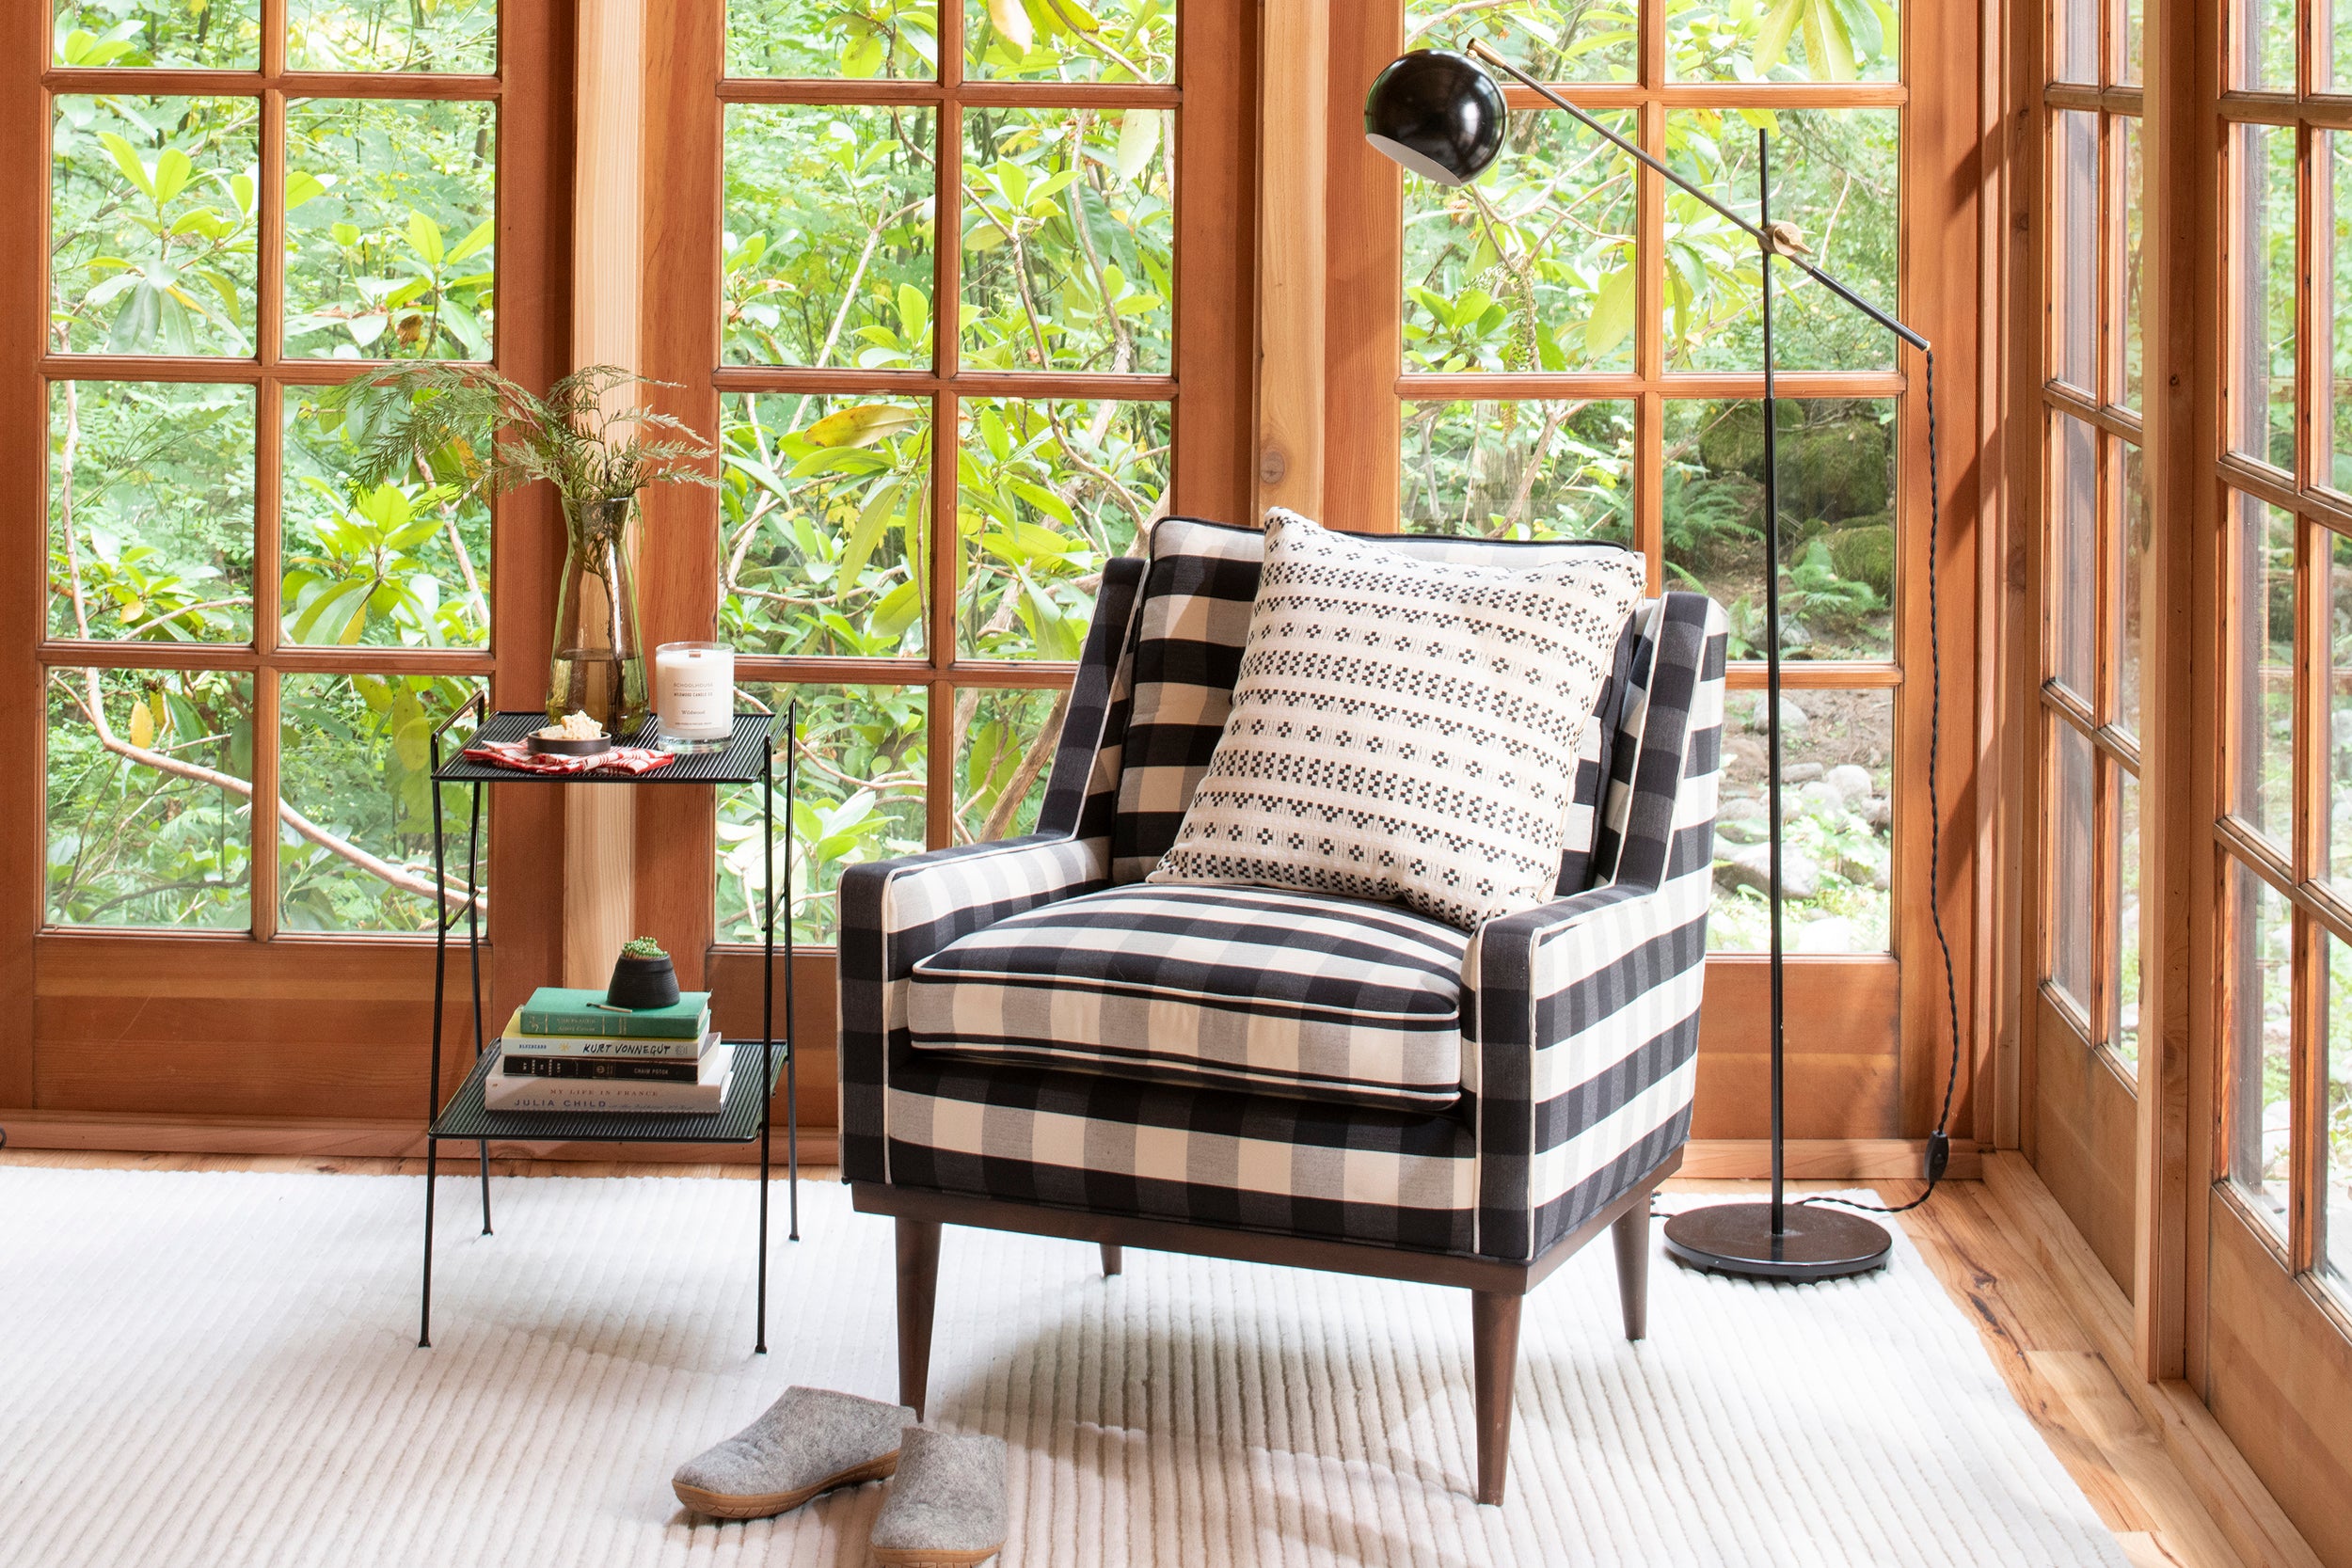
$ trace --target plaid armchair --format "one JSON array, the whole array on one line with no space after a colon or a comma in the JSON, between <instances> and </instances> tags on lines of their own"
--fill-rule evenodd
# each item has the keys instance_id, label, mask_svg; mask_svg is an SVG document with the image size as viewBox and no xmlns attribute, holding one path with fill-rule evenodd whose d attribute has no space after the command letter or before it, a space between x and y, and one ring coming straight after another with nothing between
<instances>
[{"instance_id":1,"label":"plaid armchair","mask_svg":"<svg viewBox=\"0 0 2352 1568\"><path fill-rule=\"evenodd\" d=\"M1125 1244L1465 1286L1472 1290L1481 1501L1502 1500L1520 1298L1601 1227L1613 1228L1627 1336L1644 1333L1649 1193L1678 1165L1690 1123L1710 878L1726 640L1723 612L1703 595L1671 593L1635 608L1586 736L1555 900L1466 932L1394 906L1271 888L1160 886L1141 880L1168 847L1222 731L1259 578L1259 532L1174 517L1152 528L1149 559L1109 562L1035 833L849 869L840 887L841 1163L858 1208L898 1217L901 1400L923 1407L941 1223L1094 1240L1113 1274ZM1393 548L1445 560L1535 563L1591 546L1397 537Z\"/></svg>"}]
</instances>

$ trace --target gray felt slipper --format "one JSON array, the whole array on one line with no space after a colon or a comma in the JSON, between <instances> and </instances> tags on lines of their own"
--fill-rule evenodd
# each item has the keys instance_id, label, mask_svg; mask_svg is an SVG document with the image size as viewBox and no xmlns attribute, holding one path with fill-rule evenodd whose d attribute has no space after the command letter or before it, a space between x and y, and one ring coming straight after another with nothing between
<instances>
[{"instance_id":1,"label":"gray felt slipper","mask_svg":"<svg viewBox=\"0 0 2352 1568\"><path fill-rule=\"evenodd\" d=\"M892 1568L970 1568L1001 1551L1007 1532L1007 1450L1003 1440L992 1436L949 1434L917 1425L905 1430L898 1472L871 1532L874 1560Z\"/></svg>"},{"instance_id":2,"label":"gray felt slipper","mask_svg":"<svg viewBox=\"0 0 2352 1568\"><path fill-rule=\"evenodd\" d=\"M795 1508L827 1490L890 1477L899 1463L901 1433L914 1418L912 1409L836 1392L793 1386L747 1428L679 1467L672 1482L676 1496L690 1510L723 1520L766 1517Z\"/></svg>"}]
</instances>

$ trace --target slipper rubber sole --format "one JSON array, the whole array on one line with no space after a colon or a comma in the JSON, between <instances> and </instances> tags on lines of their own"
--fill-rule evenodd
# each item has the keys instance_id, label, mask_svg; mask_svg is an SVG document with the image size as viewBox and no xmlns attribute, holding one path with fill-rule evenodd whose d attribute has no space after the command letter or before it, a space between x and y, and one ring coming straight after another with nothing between
<instances>
[{"instance_id":1,"label":"slipper rubber sole","mask_svg":"<svg viewBox=\"0 0 2352 1568\"><path fill-rule=\"evenodd\" d=\"M734 1520L768 1517L798 1507L827 1491L891 1477L898 1469L899 1451L895 1451L828 1477L809 1486L782 1493L738 1496L719 1494L674 1481L674 1492L684 1506L711 1518ZM956 1562L984 1560L977 1557Z\"/></svg>"},{"instance_id":2,"label":"slipper rubber sole","mask_svg":"<svg viewBox=\"0 0 2352 1568\"><path fill-rule=\"evenodd\" d=\"M1003 1542L994 1545L977 1550L946 1550L928 1548L870 1548L874 1560L887 1568L972 1568L1003 1551Z\"/></svg>"}]
</instances>

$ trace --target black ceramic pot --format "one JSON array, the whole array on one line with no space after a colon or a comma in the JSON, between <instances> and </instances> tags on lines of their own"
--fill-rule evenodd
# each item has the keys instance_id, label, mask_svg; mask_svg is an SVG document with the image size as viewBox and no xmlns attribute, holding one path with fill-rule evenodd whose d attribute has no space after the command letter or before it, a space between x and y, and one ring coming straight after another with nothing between
<instances>
[{"instance_id":1,"label":"black ceramic pot","mask_svg":"<svg viewBox=\"0 0 2352 1568\"><path fill-rule=\"evenodd\" d=\"M679 1001L680 993L671 958L667 955L657 958L640 958L624 955L617 958L606 998L608 1005L635 1010L671 1006Z\"/></svg>"}]
</instances>

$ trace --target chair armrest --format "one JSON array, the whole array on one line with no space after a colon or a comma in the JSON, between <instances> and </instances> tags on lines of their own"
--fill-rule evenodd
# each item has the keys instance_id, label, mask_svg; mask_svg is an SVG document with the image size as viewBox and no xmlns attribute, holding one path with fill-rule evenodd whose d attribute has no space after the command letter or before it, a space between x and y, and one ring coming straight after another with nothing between
<instances>
[{"instance_id":1,"label":"chair armrest","mask_svg":"<svg viewBox=\"0 0 2352 1568\"><path fill-rule=\"evenodd\" d=\"M1102 841L1044 834L851 866L843 874L838 895L839 1110L844 1179L883 1180L884 1116L890 1063L906 1046L906 988L914 965L961 938L1014 914L1107 886L1107 846Z\"/></svg>"},{"instance_id":2,"label":"chair armrest","mask_svg":"<svg viewBox=\"0 0 2352 1568\"><path fill-rule=\"evenodd\" d=\"M1478 1105L1480 1252L1530 1259L1603 1208L1688 1138L1711 889L1712 839L1720 766L1725 642L1723 611L1699 595L1673 594L1661 602L1620 745L1618 837L1608 848L1615 881L1487 923L1465 955L1464 1083Z\"/></svg>"}]
</instances>

